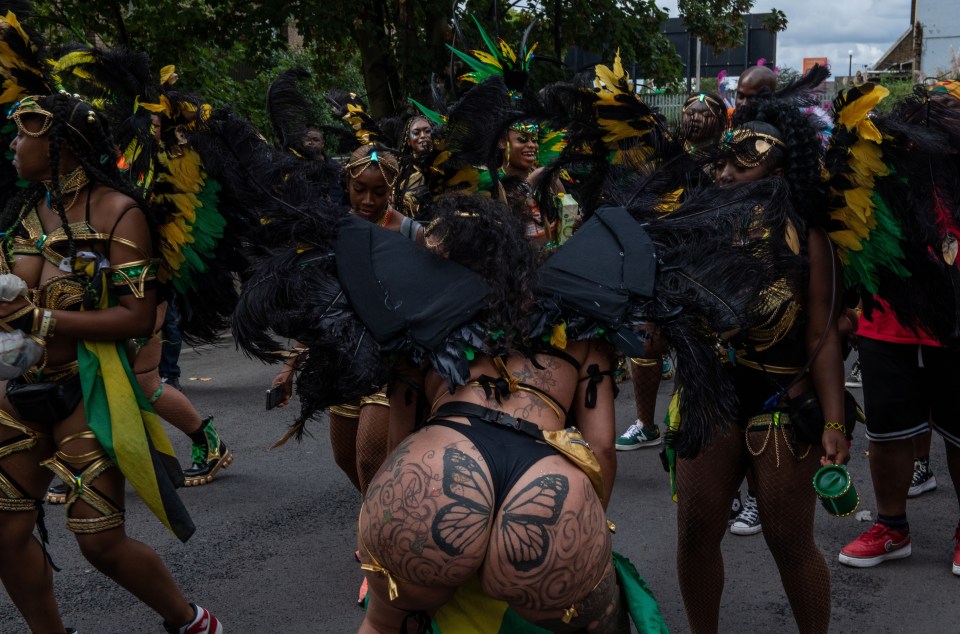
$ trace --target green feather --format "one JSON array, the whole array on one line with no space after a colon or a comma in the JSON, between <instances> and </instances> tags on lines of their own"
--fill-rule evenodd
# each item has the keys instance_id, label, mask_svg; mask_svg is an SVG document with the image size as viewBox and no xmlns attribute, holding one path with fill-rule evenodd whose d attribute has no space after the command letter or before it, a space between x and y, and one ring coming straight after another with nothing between
<instances>
[{"instance_id":1,"label":"green feather","mask_svg":"<svg viewBox=\"0 0 960 634\"><path fill-rule=\"evenodd\" d=\"M436 125L443 125L445 122L445 117L439 113L425 106L412 98L408 98L408 101L412 103L427 119Z\"/></svg>"},{"instance_id":2,"label":"green feather","mask_svg":"<svg viewBox=\"0 0 960 634\"><path fill-rule=\"evenodd\" d=\"M471 14L471 17L477 27L482 38L490 53L497 59L502 61L502 59L499 48L493 40L488 35L478 20L475 15Z\"/></svg>"},{"instance_id":3,"label":"green feather","mask_svg":"<svg viewBox=\"0 0 960 634\"><path fill-rule=\"evenodd\" d=\"M476 75L475 79L480 82L490 77L500 75L501 70L493 66L483 63L471 56L458 50L447 44L447 48L472 69Z\"/></svg>"}]
</instances>

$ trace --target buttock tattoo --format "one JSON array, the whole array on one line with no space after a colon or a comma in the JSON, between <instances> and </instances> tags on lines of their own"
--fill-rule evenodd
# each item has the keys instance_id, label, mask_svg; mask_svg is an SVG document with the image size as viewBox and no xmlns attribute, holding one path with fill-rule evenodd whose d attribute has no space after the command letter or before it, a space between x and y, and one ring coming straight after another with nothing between
<instances>
[{"instance_id":1,"label":"buttock tattoo","mask_svg":"<svg viewBox=\"0 0 960 634\"><path fill-rule=\"evenodd\" d=\"M432 538L440 549L452 556L461 555L467 547L486 535L494 507L493 488L477 461L455 447L446 447L443 458L443 492L454 501L440 508L432 523ZM547 474L534 480L503 505L498 529L510 564L518 571L525 572L540 567L544 562L550 546L550 536L547 528L556 524L569 491L569 482L566 476L558 474Z\"/></svg>"}]
</instances>

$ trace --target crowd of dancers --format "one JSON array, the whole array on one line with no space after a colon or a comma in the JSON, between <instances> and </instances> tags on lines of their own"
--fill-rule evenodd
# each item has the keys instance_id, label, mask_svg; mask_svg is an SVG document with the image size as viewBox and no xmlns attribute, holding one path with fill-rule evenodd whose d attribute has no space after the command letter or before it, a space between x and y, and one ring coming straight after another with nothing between
<instances>
[{"instance_id":1,"label":"crowd of dancers","mask_svg":"<svg viewBox=\"0 0 960 634\"><path fill-rule=\"evenodd\" d=\"M65 503L68 526L87 560L158 613L167 631L186 634L223 633L219 618L185 598L157 553L124 533L124 483L184 542L196 530L175 489L209 482L234 460L218 432L160 372L164 323L175 309L185 342L210 342L231 324L238 344L251 356L283 365L272 384L281 408L297 395L301 410L280 443L301 434L310 420L325 417L336 462L359 492L357 556L364 574L362 632L614 632L666 630L655 601L632 564L613 550L607 508L614 493L617 450L662 443L677 506L677 574L691 632L717 631L724 577L720 545L744 479L800 632L826 632L831 623L831 575L813 536L815 471L848 462L854 424L865 417L844 387L844 358L854 342L858 348L878 523L839 551L840 563L862 568L911 554L905 503L914 473L913 439L936 429L945 439L950 473L960 492L960 424L951 396L960 381L960 270L960 82L931 80L894 104L879 84L851 86L825 105L819 91L829 72L820 66L784 86L769 67L752 67L741 76L734 105L713 93L692 94L674 126L639 97L619 58L547 87L529 85L535 45L512 46L473 25L480 48L450 47L468 91L377 121L356 94L330 90L327 99L341 126L320 126L303 92L309 73L294 68L275 79L266 98L274 143L245 120L183 89L173 66L158 67L141 52L82 44L49 52L31 23L30 5L0 2L0 69L14 161L3 169L0 276L0 372L8 383L0 403L0 580L31 632L67 632L54 600L54 564L47 552L44 501ZM637 420L619 439L613 425L617 377L625 358L633 378ZM662 433L653 416L668 349L677 387ZM192 465L178 465L160 417L192 438ZM337 162L324 148L335 137L348 158ZM960 576L960 546L951 571Z\"/></svg>"}]
</instances>

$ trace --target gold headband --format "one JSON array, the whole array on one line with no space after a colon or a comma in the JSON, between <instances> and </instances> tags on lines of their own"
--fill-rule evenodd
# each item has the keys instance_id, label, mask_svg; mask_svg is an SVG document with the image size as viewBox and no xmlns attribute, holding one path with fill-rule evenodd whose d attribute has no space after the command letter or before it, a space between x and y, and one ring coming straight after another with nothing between
<instances>
[{"instance_id":1,"label":"gold headband","mask_svg":"<svg viewBox=\"0 0 960 634\"><path fill-rule=\"evenodd\" d=\"M35 138L41 137L48 133L54 119L54 114L41 106L38 101L40 95L32 95L23 98L12 106L7 115L7 120L12 119L22 134ZM44 118L40 130L35 132L26 129L20 119L25 115L36 115ZM92 149L92 145L83 133L68 121L64 124L72 130ZM95 122L96 114L91 108L87 113L87 123ZM84 103L80 102L74 108L74 112Z\"/></svg>"},{"instance_id":2,"label":"gold headband","mask_svg":"<svg viewBox=\"0 0 960 634\"><path fill-rule=\"evenodd\" d=\"M738 128L727 132L723 137L721 143L721 149L731 153L738 164L744 167L756 167L763 163L768 153L775 147L786 148L785 144L774 136L764 133L742 128Z\"/></svg>"},{"instance_id":3,"label":"gold headband","mask_svg":"<svg viewBox=\"0 0 960 634\"><path fill-rule=\"evenodd\" d=\"M369 155L357 159L345 165L344 169L351 179L358 177L365 170L370 166L375 165L380 172L388 186L392 187L396 176L392 179L387 176L379 157L377 150L373 150Z\"/></svg>"},{"instance_id":4,"label":"gold headband","mask_svg":"<svg viewBox=\"0 0 960 634\"><path fill-rule=\"evenodd\" d=\"M684 112L695 103L706 103L714 106L722 110L726 109L724 105L719 102L715 99L704 93L699 93L699 94L691 97L686 101L681 111Z\"/></svg>"}]
</instances>

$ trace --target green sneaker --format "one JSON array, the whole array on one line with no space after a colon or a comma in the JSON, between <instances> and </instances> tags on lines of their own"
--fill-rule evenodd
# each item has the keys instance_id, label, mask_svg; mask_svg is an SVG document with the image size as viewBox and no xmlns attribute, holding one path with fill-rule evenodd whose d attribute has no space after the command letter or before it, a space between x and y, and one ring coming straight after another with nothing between
<instances>
[{"instance_id":1,"label":"green sneaker","mask_svg":"<svg viewBox=\"0 0 960 634\"><path fill-rule=\"evenodd\" d=\"M649 428L643 426L641 422L637 419L617 440L615 444L616 450L623 451L629 451L649 447L653 447L661 445L663 440L659 428L655 425Z\"/></svg>"},{"instance_id":2,"label":"green sneaker","mask_svg":"<svg viewBox=\"0 0 960 634\"><path fill-rule=\"evenodd\" d=\"M233 461L233 455L222 441L213 425L213 417L207 417L199 430L190 436L199 436L194 442L192 449L193 465L189 468L184 470L184 487L200 486L211 482L220 470L229 466Z\"/></svg>"}]
</instances>

